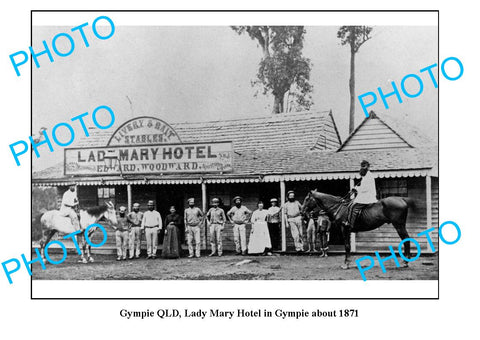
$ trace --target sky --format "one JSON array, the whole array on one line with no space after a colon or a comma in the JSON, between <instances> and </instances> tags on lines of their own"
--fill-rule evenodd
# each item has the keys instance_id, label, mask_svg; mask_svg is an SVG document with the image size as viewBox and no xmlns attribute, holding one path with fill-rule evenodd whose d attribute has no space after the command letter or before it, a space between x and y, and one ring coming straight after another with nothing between
<instances>
[{"instance_id":1,"label":"sky","mask_svg":"<svg viewBox=\"0 0 480 340\"><path fill-rule=\"evenodd\" d=\"M96 39L91 31L85 31L91 47L86 48L77 36L73 54L64 58L54 55L55 61L51 64L45 55L39 58L41 68L33 68L32 85L33 107L33 135L43 126L50 130L57 124L85 112L91 113L97 106L106 105L114 109L116 121L120 123L137 116L155 116L169 123L188 121L201 121L271 115L273 98L262 94L258 87L252 87L251 83L255 78L262 53L257 43L244 34L240 36L228 26L117 26L114 36L106 40ZM398 86L405 75L413 73L421 75L418 70L437 62L438 43L436 26L374 26L372 33L373 37L362 46L356 56L356 91L358 95L381 87L386 93L391 91L390 81L395 81ZM310 111L332 110L343 141L348 135L350 50L335 36L339 26L307 26L303 53L313 64L311 74L313 106ZM388 100L390 107L387 111L380 101L370 108L380 115L387 114L405 120L418 127L430 138L436 139L438 135L438 91L423 75L424 87L422 94L415 98L405 98L401 104L393 97ZM41 46L42 39L50 42L57 33L69 31L71 27L33 26L33 48ZM36 171L63 161L63 150L51 153L45 152L32 164ZM359 125L365 116L357 99L355 124ZM58 48L64 51L69 49L58 40ZM81 133L80 126L74 126L76 132ZM411 83L411 92L415 92L416 86Z\"/></svg>"}]
</instances>

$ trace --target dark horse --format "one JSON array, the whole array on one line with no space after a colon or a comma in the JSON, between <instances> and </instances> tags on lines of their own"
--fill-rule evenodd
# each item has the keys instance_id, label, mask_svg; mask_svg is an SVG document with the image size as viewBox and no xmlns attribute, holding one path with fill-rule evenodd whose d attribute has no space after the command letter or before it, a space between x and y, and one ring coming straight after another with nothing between
<instances>
[{"instance_id":1,"label":"dark horse","mask_svg":"<svg viewBox=\"0 0 480 340\"><path fill-rule=\"evenodd\" d=\"M376 229L386 223L392 223L401 239L410 238L406 229L406 221L409 207L414 207L414 201L409 198L391 196L380 200L367 206L357 217L354 226L348 228L343 222L348 218L348 201L342 198L313 190L308 193L302 206L302 214L306 214L318 206L325 211L335 226L340 226L344 240L345 248L345 264L341 267L345 269L350 268L350 253L351 249L350 240L350 234L353 232L362 232ZM410 242L406 241L404 245L405 256L410 259ZM409 264L404 260L404 267Z\"/></svg>"}]
</instances>

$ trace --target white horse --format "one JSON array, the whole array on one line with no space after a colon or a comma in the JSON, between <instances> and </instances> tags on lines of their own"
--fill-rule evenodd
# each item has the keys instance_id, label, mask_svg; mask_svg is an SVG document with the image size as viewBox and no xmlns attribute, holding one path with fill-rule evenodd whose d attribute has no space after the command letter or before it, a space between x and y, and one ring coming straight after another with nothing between
<instances>
[{"instance_id":1,"label":"white horse","mask_svg":"<svg viewBox=\"0 0 480 340\"><path fill-rule=\"evenodd\" d=\"M85 231L88 226L98 222L103 216L110 224L117 225L116 213L112 203L110 201L104 205L80 210L80 218L79 220L81 233L74 236L77 243L81 246L82 252L80 256L80 261L84 263L90 262L94 262L94 260L90 253L91 247L89 243L88 246L85 237ZM44 213L41 218L41 223L43 236L40 242L40 249L43 259L45 259L44 253L44 249L54 235L58 232L66 234L70 234L79 230L72 223L70 217L66 217L61 215L59 210L51 210ZM91 227L88 231L87 237L90 239L97 227ZM79 244L77 236L80 236L81 241ZM87 259L83 256L86 252Z\"/></svg>"}]
</instances>

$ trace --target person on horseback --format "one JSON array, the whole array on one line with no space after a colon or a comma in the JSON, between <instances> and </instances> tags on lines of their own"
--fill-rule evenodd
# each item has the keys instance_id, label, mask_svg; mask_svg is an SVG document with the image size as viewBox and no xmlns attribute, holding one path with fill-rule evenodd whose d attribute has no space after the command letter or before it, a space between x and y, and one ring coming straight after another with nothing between
<instances>
[{"instance_id":1,"label":"person on horseback","mask_svg":"<svg viewBox=\"0 0 480 340\"><path fill-rule=\"evenodd\" d=\"M354 228L356 219L361 211L369 204L377 202L375 180L370 170L370 164L367 160L363 160L360 165L361 167L359 172L361 176L360 182L352 189L353 193L357 195L350 204L348 208L348 217L344 224L348 227Z\"/></svg>"},{"instance_id":2,"label":"person on horseback","mask_svg":"<svg viewBox=\"0 0 480 340\"><path fill-rule=\"evenodd\" d=\"M69 189L63 194L61 206L60 211L61 216L70 217L72 225L74 226L75 230L80 230L80 225L79 220L75 209L78 205L78 201L76 189L76 183L70 183Z\"/></svg>"}]
</instances>

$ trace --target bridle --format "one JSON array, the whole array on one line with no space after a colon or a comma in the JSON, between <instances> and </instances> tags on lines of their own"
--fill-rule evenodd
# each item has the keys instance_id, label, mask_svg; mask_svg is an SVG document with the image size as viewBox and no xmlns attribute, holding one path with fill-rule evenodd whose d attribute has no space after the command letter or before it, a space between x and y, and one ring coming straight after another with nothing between
<instances>
[{"instance_id":1,"label":"bridle","mask_svg":"<svg viewBox=\"0 0 480 340\"><path fill-rule=\"evenodd\" d=\"M325 210L328 215L332 218L332 222L336 220L341 208L345 202L350 196L351 195L351 191L349 191L346 195L340 198L339 202L333 204L332 206L328 207L323 204L324 203L319 203L317 199L316 198L312 196L311 192L310 191L307 197L308 200L314 200L316 206L323 210Z\"/></svg>"}]
</instances>

